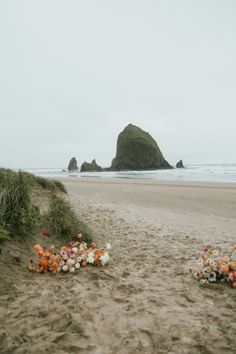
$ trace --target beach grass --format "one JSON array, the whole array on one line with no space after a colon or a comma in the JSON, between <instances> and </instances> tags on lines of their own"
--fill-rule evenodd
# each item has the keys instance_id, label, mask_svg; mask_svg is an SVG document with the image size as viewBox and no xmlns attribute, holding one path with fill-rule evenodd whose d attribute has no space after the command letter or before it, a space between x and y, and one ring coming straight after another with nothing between
<instances>
[{"instance_id":1,"label":"beach grass","mask_svg":"<svg viewBox=\"0 0 236 354\"><path fill-rule=\"evenodd\" d=\"M11 236L20 234L25 235L29 233L39 222L40 218L40 214L38 206L34 205L31 201L30 192L30 186L26 182L23 173L19 172L20 173L10 174L9 175L8 183L5 184L1 191L0 198L0 224L2 228L9 232Z\"/></svg>"},{"instance_id":2,"label":"beach grass","mask_svg":"<svg viewBox=\"0 0 236 354\"><path fill-rule=\"evenodd\" d=\"M17 178L17 177L20 172L21 177L27 185L33 188L37 188L37 187L53 192L58 192L67 193L67 192L63 183L57 180L52 179L48 179L40 176L36 176L30 173L23 171L21 171L17 172L10 169L0 168L0 189L8 185L13 178Z\"/></svg>"},{"instance_id":3,"label":"beach grass","mask_svg":"<svg viewBox=\"0 0 236 354\"><path fill-rule=\"evenodd\" d=\"M63 236L65 236L70 239L73 239L78 233L82 233L84 241L91 241L92 237L91 232L87 226L85 225L74 211L69 202L57 194L53 194L50 201L49 208L45 216L45 220L48 225L52 231L58 233Z\"/></svg>"},{"instance_id":4,"label":"beach grass","mask_svg":"<svg viewBox=\"0 0 236 354\"><path fill-rule=\"evenodd\" d=\"M42 177L35 176L29 173L20 171L18 172L8 169L0 168L0 242L16 237L25 238L35 232L36 229L48 227L54 233L69 239L75 238L78 233L83 233L83 239L88 241L91 240L91 233L86 226L75 213L69 202L64 199L64 196L67 192L64 186L60 181L47 179Z\"/></svg>"}]
</instances>

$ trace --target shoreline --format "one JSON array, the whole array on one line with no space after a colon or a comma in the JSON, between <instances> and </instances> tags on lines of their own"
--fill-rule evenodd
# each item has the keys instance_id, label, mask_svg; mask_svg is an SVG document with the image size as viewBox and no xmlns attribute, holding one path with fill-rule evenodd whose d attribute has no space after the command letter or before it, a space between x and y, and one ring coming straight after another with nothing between
<instances>
[{"instance_id":1,"label":"shoreline","mask_svg":"<svg viewBox=\"0 0 236 354\"><path fill-rule=\"evenodd\" d=\"M93 182L102 183L115 183L117 184L122 183L147 185L168 186L196 187L217 188L229 188L236 189L236 182L214 181L189 181L191 180L186 181L182 180L183 181L175 180L159 180L153 179L137 178L115 177L96 177L92 176L70 177L50 177L50 176L46 178L52 178L57 179L66 184L66 183L70 182L74 183L79 182L83 183L83 182L87 183L90 182L95 183Z\"/></svg>"}]
</instances>

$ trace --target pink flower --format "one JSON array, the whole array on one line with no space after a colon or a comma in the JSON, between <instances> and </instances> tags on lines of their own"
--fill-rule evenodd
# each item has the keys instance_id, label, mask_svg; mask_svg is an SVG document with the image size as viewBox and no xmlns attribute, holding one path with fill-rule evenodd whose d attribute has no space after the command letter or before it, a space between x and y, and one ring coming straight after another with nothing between
<instances>
[{"instance_id":1,"label":"pink flower","mask_svg":"<svg viewBox=\"0 0 236 354\"><path fill-rule=\"evenodd\" d=\"M62 266L62 270L65 272L69 270L69 268L66 264Z\"/></svg>"}]
</instances>

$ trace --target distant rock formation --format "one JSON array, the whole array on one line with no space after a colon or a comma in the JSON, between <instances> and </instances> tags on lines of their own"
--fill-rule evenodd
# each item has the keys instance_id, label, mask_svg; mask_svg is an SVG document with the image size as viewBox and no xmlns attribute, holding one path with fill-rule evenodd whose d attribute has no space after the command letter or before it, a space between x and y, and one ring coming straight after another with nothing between
<instances>
[{"instance_id":1,"label":"distant rock formation","mask_svg":"<svg viewBox=\"0 0 236 354\"><path fill-rule=\"evenodd\" d=\"M85 161L81 166L80 171L83 172L98 172L103 171L103 168L98 165L97 164L95 159L93 159L91 163L89 163Z\"/></svg>"},{"instance_id":2,"label":"distant rock formation","mask_svg":"<svg viewBox=\"0 0 236 354\"><path fill-rule=\"evenodd\" d=\"M78 167L76 158L74 157L72 157L69 163L68 167L68 171L71 172L78 171Z\"/></svg>"},{"instance_id":3,"label":"distant rock formation","mask_svg":"<svg viewBox=\"0 0 236 354\"><path fill-rule=\"evenodd\" d=\"M169 169L173 168L164 158L155 140L151 136L150 134L144 131L135 125L130 124L118 135L117 145L116 156L113 160L111 165L110 170L140 170L163 169Z\"/></svg>"},{"instance_id":4,"label":"distant rock formation","mask_svg":"<svg viewBox=\"0 0 236 354\"><path fill-rule=\"evenodd\" d=\"M185 168L183 164L183 162L181 159L178 163L177 161L176 168Z\"/></svg>"}]
</instances>

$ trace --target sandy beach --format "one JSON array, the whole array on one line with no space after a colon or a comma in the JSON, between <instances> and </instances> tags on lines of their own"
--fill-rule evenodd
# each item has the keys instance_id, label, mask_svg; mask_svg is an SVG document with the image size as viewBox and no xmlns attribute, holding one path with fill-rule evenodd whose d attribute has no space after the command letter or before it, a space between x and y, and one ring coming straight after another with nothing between
<instances>
[{"instance_id":1,"label":"sandy beach","mask_svg":"<svg viewBox=\"0 0 236 354\"><path fill-rule=\"evenodd\" d=\"M95 236L95 241L101 246L108 242L112 244L110 263L104 267L90 267L82 269L76 274L45 275L30 273L26 268L29 255L25 252L20 264L12 264L8 269L4 268L4 262L0 262L1 282L5 284L0 293L0 352L6 354L40 354L44 353L57 354L73 353L104 354L134 354L139 353L152 354L193 354L204 353L209 354L236 353L236 347L236 290L224 284L215 284L203 287L186 272L189 264L196 259L196 254L203 246L210 245L228 250L236 241L236 184L159 182L143 180L72 178L63 181L68 191L68 198L77 211L90 226Z\"/></svg>"}]
</instances>

